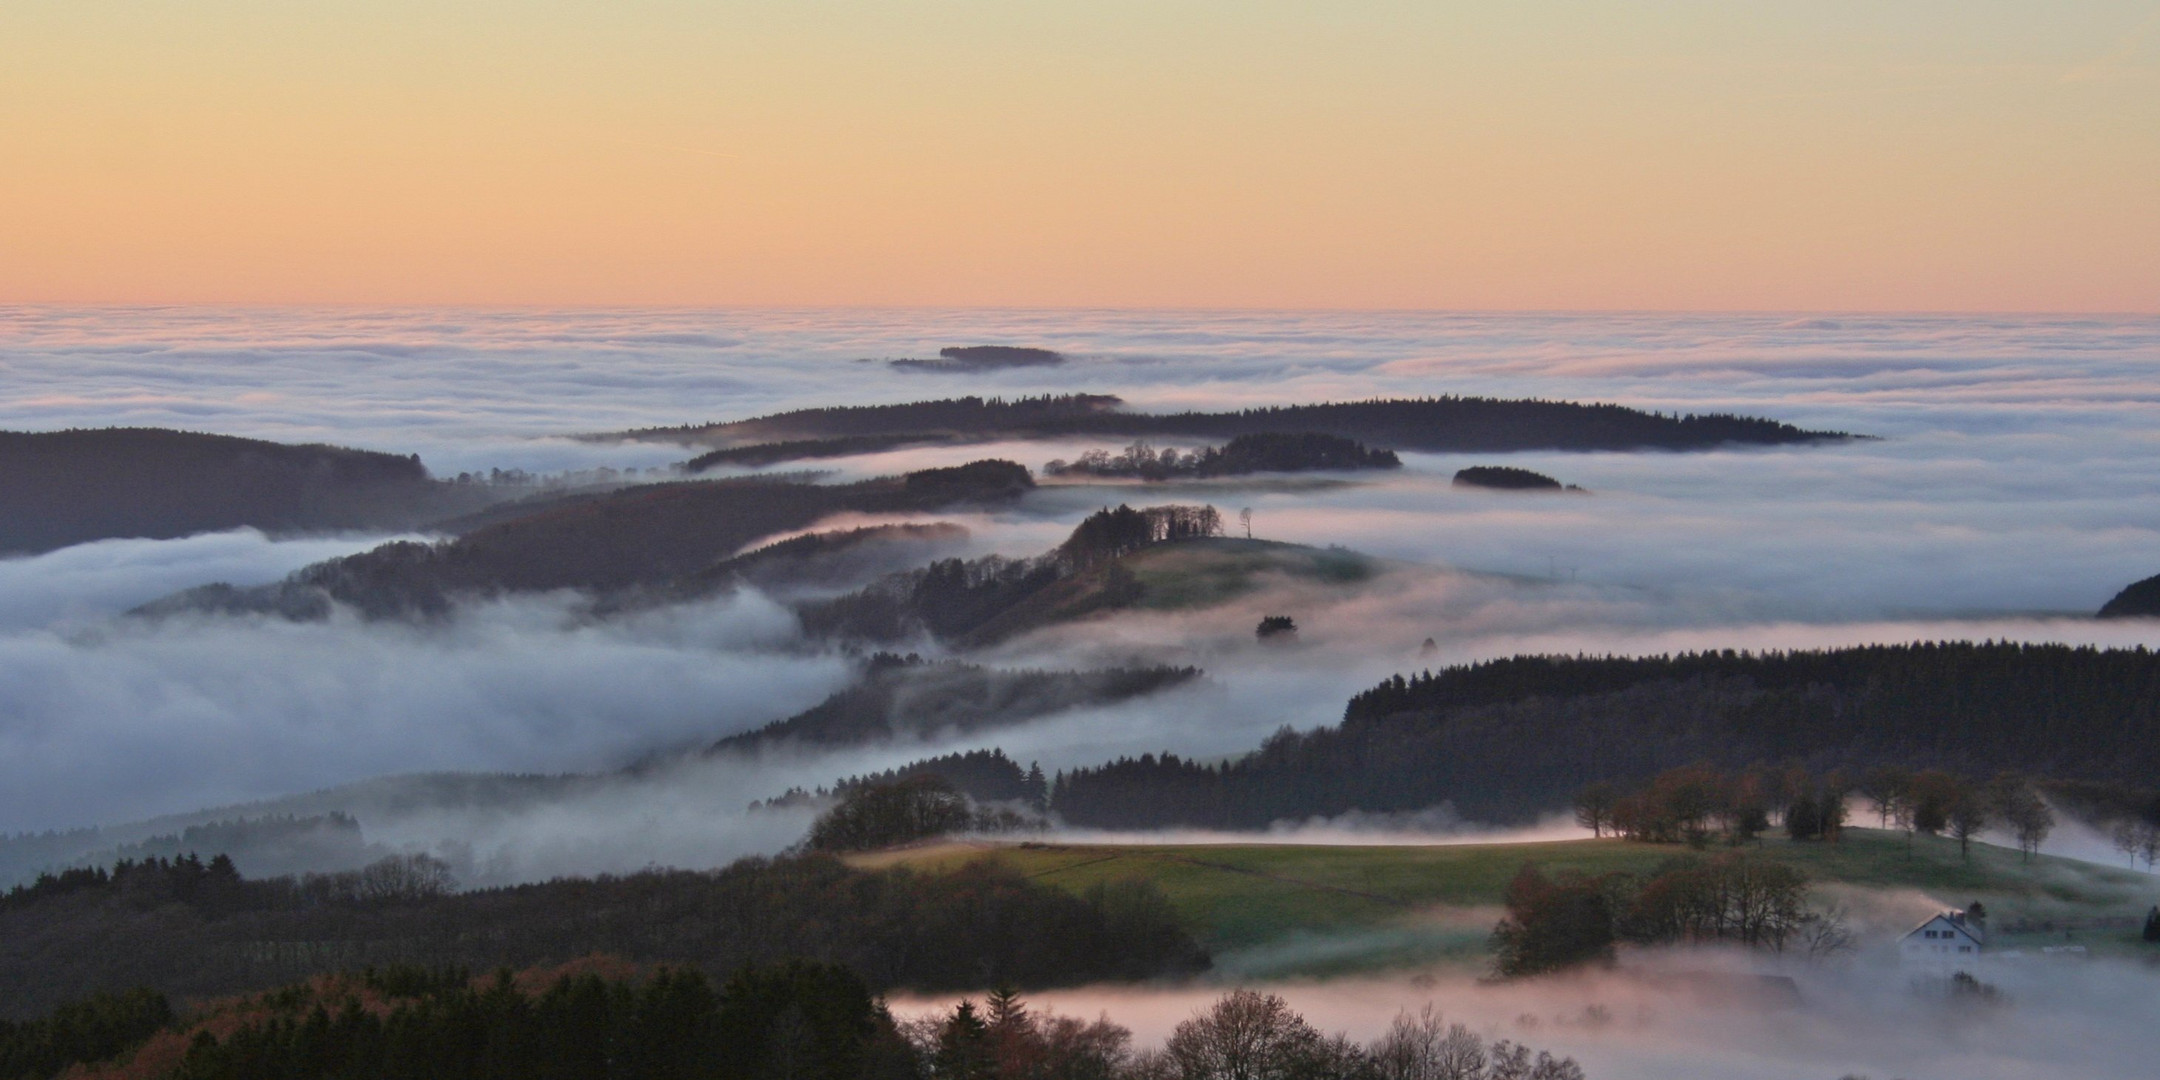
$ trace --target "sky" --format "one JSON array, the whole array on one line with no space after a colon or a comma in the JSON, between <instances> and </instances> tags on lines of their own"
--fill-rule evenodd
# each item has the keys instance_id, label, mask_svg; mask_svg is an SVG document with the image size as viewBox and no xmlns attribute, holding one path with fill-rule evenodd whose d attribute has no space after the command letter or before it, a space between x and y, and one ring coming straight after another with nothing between
<instances>
[{"instance_id":1,"label":"sky","mask_svg":"<svg viewBox=\"0 0 2160 1080\"><path fill-rule=\"evenodd\" d=\"M1931 0L1442 2L799 0L790 3L344 0L10 0L0 23L0 304L795 305L1521 310L2160 311L2160 4L2150 0Z\"/></svg>"}]
</instances>

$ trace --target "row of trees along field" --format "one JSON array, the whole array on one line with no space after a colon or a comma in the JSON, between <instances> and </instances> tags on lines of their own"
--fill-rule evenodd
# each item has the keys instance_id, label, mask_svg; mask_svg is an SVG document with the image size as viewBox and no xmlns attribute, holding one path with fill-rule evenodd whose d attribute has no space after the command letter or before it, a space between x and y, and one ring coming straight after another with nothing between
<instances>
[{"instance_id":1,"label":"row of trees along field","mask_svg":"<svg viewBox=\"0 0 2160 1080\"><path fill-rule=\"evenodd\" d=\"M1574 1061L1446 1022L1432 1007L1403 1013L1370 1045L1321 1032L1275 995L1235 990L1178 1025L1162 1048L1135 1048L1130 1031L1106 1016L1089 1021L1032 1008L1010 989L900 1022L860 977L842 966L799 960L740 967L717 985L698 970L662 967L646 973L600 957L555 973L502 971L477 981L461 969L401 965L321 978L252 997L215 1002L179 1020L163 997L143 991L67 1005L52 1016L23 1025L0 1025L0 1080L41 1080L67 1069L74 1076L172 1077L176 1080L314 1080L327 1076L381 1080L669 1080L691 1076L749 1080L1584 1080Z\"/></svg>"},{"instance_id":2,"label":"row of trees along field","mask_svg":"<svg viewBox=\"0 0 2160 1080\"><path fill-rule=\"evenodd\" d=\"M440 864L423 856L398 857L349 874L243 880L224 859L148 860L105 871L72 871L17 889L0 904L0 1016L28 1015L95 992L138 986L189 997L248 992L330 971L394 963L523 967L605 952L639 962L694 964L718 976L744 963L806 957L847 965L879 989L957 990L1000 981L1030 987L1148 978L1204 970L1210 962L1163 895L1147 882L1113 882L1080 896L1030 881L1003 864L986 860L935 873L853 869L828 855L746 859L710 872L656 870L615 877L567 878L513 887L453 892Z\"/></svg>"},{"instance_id":3,"label":"row of trees along field","mask_svg":"<svg viewBox=\"0 0 2160 1080\"><path fill-rule=\"evenodd\" d=\"M1664 770L1703 760L1730 770L1758 761L1795 761L1818 774L1838 770L1856 778L1881 765L1985 777L2011 769L2054 780L2137 781L2160 773L2160 655L2147 650L1996 643L1935 643L1787 653L1706 652L1647 658L1519 657L1390 679L1350 700L1341 725L1299 733L1285 728L1244 758L1216 765L1151 754L1064 773L1053 780L1052 806L1068 823L1132 829L1179 825L1246 829L1348 811L1412 811L1451 801L1466 818L1495 821L1524 820L1567 802L1590 783L1638 784Z\"/></svg>"},{"instance_id":4,"label":"row of trees along field","mask_svg":"<svg viewBox=\"0 0 2160 1080\"><path fill-rule=\"evenodd\" d=\"M1857 794L1872 804L1881 827L1956 838L1968 858L1970 841L1985 830L1998 829L2013 836L2028 860L2052 830L2055 816L2031 782L2007 772L1983 782L1941 770L1910 771L1892 766L1875 767L1851 777L1837 770L1815 776L1796 764L1778 768L1758 763L1736 773L1701 763L1667 770L1630 789L1604 781L1588 785L1574 797L1575 820L1600 837L1608 832L1638 841L1703 845L1716 837L1736 845L1750 842L1775 825L1792 839L1837 841L1847 820L1849 800Z\"/></svg>"}]
</instances>

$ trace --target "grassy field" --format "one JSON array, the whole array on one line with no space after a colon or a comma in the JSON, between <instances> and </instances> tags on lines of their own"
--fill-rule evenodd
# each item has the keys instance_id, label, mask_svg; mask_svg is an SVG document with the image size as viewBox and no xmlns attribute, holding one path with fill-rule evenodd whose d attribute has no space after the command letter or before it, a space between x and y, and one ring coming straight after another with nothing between
<instances>
[{"instance_id":1,"label":"grassy field","mask_svg":"<svg viewBox=\"0 0 2160 1080\"><path fill-rule=\"evenodd\" d=\"M1139 607L1156 610L1203 608L1230 601L1251 591L1271 576L1342 585L1355 584L1371 578L1380 568L1376 560L1342 549L1325 549L1261 540L1213 538L1152 546L1121 560L1143 587Z\"/></svg>"},{"instance_id":2,"label":"grassy field","mask_svg":"<svg viewBox=\"0 0 2160 1080\"><path fill-rule=\"evenodd\" d=\"M1319 974L1426 963L1479 962L1506 883L1526 861L1557 871L1649 873L1688 849L1611 840L1546 843L1373 846L1258 844L1159 845L948 844L859 856L864 865L904 864L929 869L984 857L1006 861L1037 881L1078 892L1098 882L1141 877L1159 886L1228 970L1256 975ZM2013 946L2060 942L2066 928L2096 952L2135 950L2135 922L2160 895L2160 882L2149 875L2044 855L2027 861L2014 851L1975 843L1967 860L1951 840L1853 828L1837 845L1767 839L1750 851L1801 866L1820 887L1819 895L1882 910L1892 922L1910 910L1983 901L1992 913L1996 945Z\"/></svg>"}]
</instances>

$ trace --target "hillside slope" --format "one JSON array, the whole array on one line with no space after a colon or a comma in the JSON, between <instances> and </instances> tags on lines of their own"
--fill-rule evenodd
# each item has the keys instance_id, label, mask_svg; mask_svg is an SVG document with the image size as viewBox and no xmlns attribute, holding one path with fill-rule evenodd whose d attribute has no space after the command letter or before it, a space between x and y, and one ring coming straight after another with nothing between
<instances>
[{"instance_id":1,"label":"hillside slope","mask_svg":"<svg viewBox=\"0 0 2160 1080\"><path fill-rule=\"evenodd\" d=\"M252 527L272 533L348 529L402 529L479 507L502 497L487 485L460 485L431 480L418 458L322 445L292 445L228 436L146 428L116 428L35 433L0 432L0 554L45 551L97 539L122 537L171 538L200 532Z\"/></svg>"}]
</instances>

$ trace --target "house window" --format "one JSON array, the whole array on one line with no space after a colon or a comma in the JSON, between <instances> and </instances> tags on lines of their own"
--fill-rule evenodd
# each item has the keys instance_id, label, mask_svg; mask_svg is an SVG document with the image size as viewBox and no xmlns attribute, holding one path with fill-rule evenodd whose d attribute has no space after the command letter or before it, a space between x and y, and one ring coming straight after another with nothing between
<instances>
[{"instance_id":1,"label":"house window","mask_svg":"<svg viewBox=\"0 0 2160 1080\"><path fill-rule=\"evenodd\" d=\"M1970 953L1972 950L1970 946L1958 946L1958 952L1963 953Z\"/></svg>"}]
</instances>

